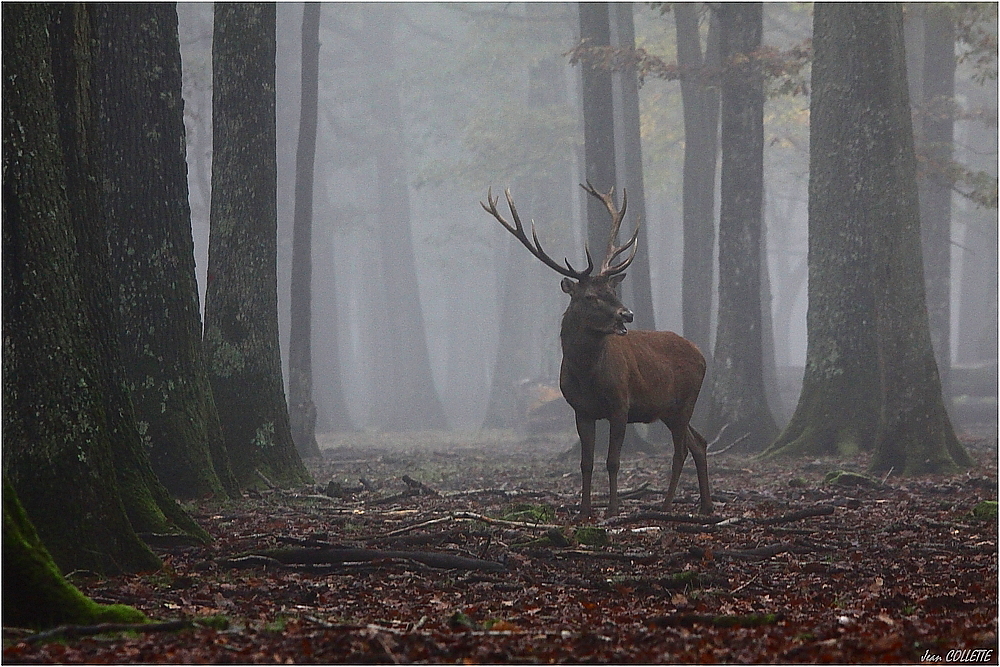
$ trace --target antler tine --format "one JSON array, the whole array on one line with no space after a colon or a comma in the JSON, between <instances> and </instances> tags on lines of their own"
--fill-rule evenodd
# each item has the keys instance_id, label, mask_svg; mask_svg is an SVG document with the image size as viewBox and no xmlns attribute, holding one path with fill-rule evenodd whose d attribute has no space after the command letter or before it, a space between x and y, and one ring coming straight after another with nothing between
<instances>
[{"instance_id":1,"label":"antler tine","mask_svg":"<svg viewBox=\"0 0 1000 667\"><path fill-rule=\"evenodd\" d=\"M610 188L607 194L603 194L597 191L588 180L585 186L581 184L582 188L602 202L612 216L612 224L608 242L606 255L598 275L614 275L623 271L630 265L634 258L637 250L637 240L640 224L637 220L635 231L629 241L623 245L617 247L615 240L620 230L627 207L627 190L623 189L622 206L620 210L615 208L613 199L614 187ZM631 248L629 256L618 265L612 266L612 262L621 254Z\"/></svg>"},{"instance_id":2,"label":"antler tine","mask_svg":"<svg viewBox=\"0 0 1000 667\"><path fill-rule=\"evenodd\" d=\"M505 189L506 198L515 224L508 223L499 212L496 207L499 198L493 199L491 187L488 191L489 206L480 201L481 206L495 218L537 258L545 264L562 275L578 280L590 274L593 270L594 264L588 249L587 251L588 267L585 271L577 271L572 267L567 258L565 268L545 253L538 238L534 223L531 223L531 230L532 240L528 239L518 214L509 188Z\"/></svg>"}]
</instances>

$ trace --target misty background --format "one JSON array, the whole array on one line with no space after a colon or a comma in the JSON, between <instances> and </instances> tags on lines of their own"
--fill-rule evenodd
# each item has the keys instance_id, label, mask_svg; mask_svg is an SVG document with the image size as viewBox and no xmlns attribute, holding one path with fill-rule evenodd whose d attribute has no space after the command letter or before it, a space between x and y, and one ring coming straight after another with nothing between
<instances>
[{"instance_id":1,"label":"misty background","mask_svg":"<svg viewBox=\"0 0 1000 667\"><path fill-rule=\"evenodd\" d=\"M379 207L405 187L414 261L433 383L451 430L474 431L486 426L512 426L515 420L514 386L529 378L556 384L560 362L559 321L569 298L558 288L559 276L532 257L479 206L490 186L497 195L510 186L523 220L534 219L547 252L577 264L583 259L585 194L577 185L584 180L580 69L564 55L579 42L576 3L347 3L322 5L318 131L314 189L312 307L313 398L318 411L317 431L378 429L383 422L376 410L394 403L393 386L379 385L376 327L397 315L387 303L386 267L401 261L385 251L377 224ZM765 108L765 223L775 364L780 404L770 403L780 428L794 411L806 350L808 95L771 95ZM656 328L681 333L681 194L684 133L679 83L648 78L639 91L648 245L638 249L649 256ZM955 194L952 202L951 363L958 365L995 361L997 349L997 215ZM202 307L207 265L212 144L212 3L178 3L192 224ZM278 292L282 355L287 366L288 315L296 145L299 123L302 3L277 4ZM811 37L810 4L764 4L764 45L787 49ZM955 121L955 159L973 169L996 170L996 127L969 117ZM673 15L643 4L634 4L636 44L671 61L675 58ZM996 80L981 85L971 80L971 67L958 65L955 96L963 109L993 107L997 95ZM384 183L375 166L380 151L395 152L403 164L403 181ZM351 423L336 423L331 413L335 380L342 385ZM624 302L631 306L626 278ZM715 304L704 304L715 320Z\"/></svg>"}]
</instances>

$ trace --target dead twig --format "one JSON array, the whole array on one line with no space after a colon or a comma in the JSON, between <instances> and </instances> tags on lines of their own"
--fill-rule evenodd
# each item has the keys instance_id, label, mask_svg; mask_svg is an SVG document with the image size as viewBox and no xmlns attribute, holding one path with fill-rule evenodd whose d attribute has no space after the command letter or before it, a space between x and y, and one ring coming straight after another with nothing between
<instances>
[{"instance_id":1,"label":"dead twig","mask_svg":"<svg viewBox=\"0 0 1000 667\"><path fill-rule=\"evenodd\" d=\"M732 443L724 448L720 450L716 451L707 452L706 455L711 456L722 454L728 451L734 447L745 439L750 436L749 432L738 438Z\"/></svg>"},{"instance_id":2,"label":"dead twig","mask_svg":"<svg viewBox=\"0 0 1000 667\"><path fill-rule=\"evenodd\" d=\"M631 515L616 517L612 517L604 520L598 525L607 526L615 526L633 523L639 523L647 521L660 521L681 523L702 524L718 524L726 520L723 517L694 515L681 515L652 511L646 511Z\"/></svg>"},{"instance_id":3,"label":"dead twig","mask_svg":"<svg viewBox=\"0 0 1000 667\"><path fill-rule=\"evenodd\" d=\"M472 512L464 511L459 511L451 515L456 519L466 519L479 521L490 524L512 527L527 528L546 530L555 528L558 529L562 526L550 524L533 523L520 521L513 521L496 519Z\"/></svg>"}]
</instances>

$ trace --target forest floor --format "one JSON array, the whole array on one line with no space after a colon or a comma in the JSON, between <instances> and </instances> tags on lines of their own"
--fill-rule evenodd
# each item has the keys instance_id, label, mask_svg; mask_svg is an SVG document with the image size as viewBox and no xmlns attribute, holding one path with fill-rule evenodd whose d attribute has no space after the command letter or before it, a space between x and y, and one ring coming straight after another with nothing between
<instances>
[{"instance_id":1,"label":"forest floor","mask_svg":"<svg viewBox=\"0 0 1000 667\"><path fill-rule=\"evenodd\" d=\"M572 440L525 443L509 432L325 436L323 458L309 463L316 487L250 493L238 501L191 503L188 509L216 540L208 546L166 544L156 547L166 566L159 572L103 579L73 576L72 581L99 602L132 604L157 621L188 619L187 629L78 635L42 642L5 628L4 663L250 663L347 662L501 663L964 662L997 664L997 519L974 512L983 500L997 501L996 422L983 433L963 437L979 465L960 475L869 480L847 476L825 482L830 471L864 471L866 458L763 461L727 452L709 459L716 523L692 515L698 499L691 460L682 476L680 497L664 515L661 495L669 477L670 457L640 455L623 461L619 484L626 499L619 519L582 524L574 519L581 489L578 458L564 455ZM598 506L608 481L600 463L594 475Z\"/></svg>"}]
</instances>

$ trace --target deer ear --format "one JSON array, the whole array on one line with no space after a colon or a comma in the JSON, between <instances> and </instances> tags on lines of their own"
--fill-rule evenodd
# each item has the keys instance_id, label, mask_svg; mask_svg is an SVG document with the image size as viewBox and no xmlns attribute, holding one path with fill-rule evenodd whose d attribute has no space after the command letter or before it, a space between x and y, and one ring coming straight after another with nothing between
<instances>
[{"instance_id":1,"label":"deer ear","mask_svg":"<svg viewBox=\"0 0 1000 667\"><path fill-rule=\"evenodd\" d=\"M578 284L567 277L561 281L561 287L564 292L571 295L573 294Z\"/></svg>"},{"instance_id":2,"label":"deer ear","mask_svg":"<svg viewBox=\"0 0 1000 667\"><path fill-rule=\"evenodd\" d=\"M615 290L625 277L626 275L625 273L621 273L612 276L608 281L608 285Z\"/></svg>"}]
</instances>

